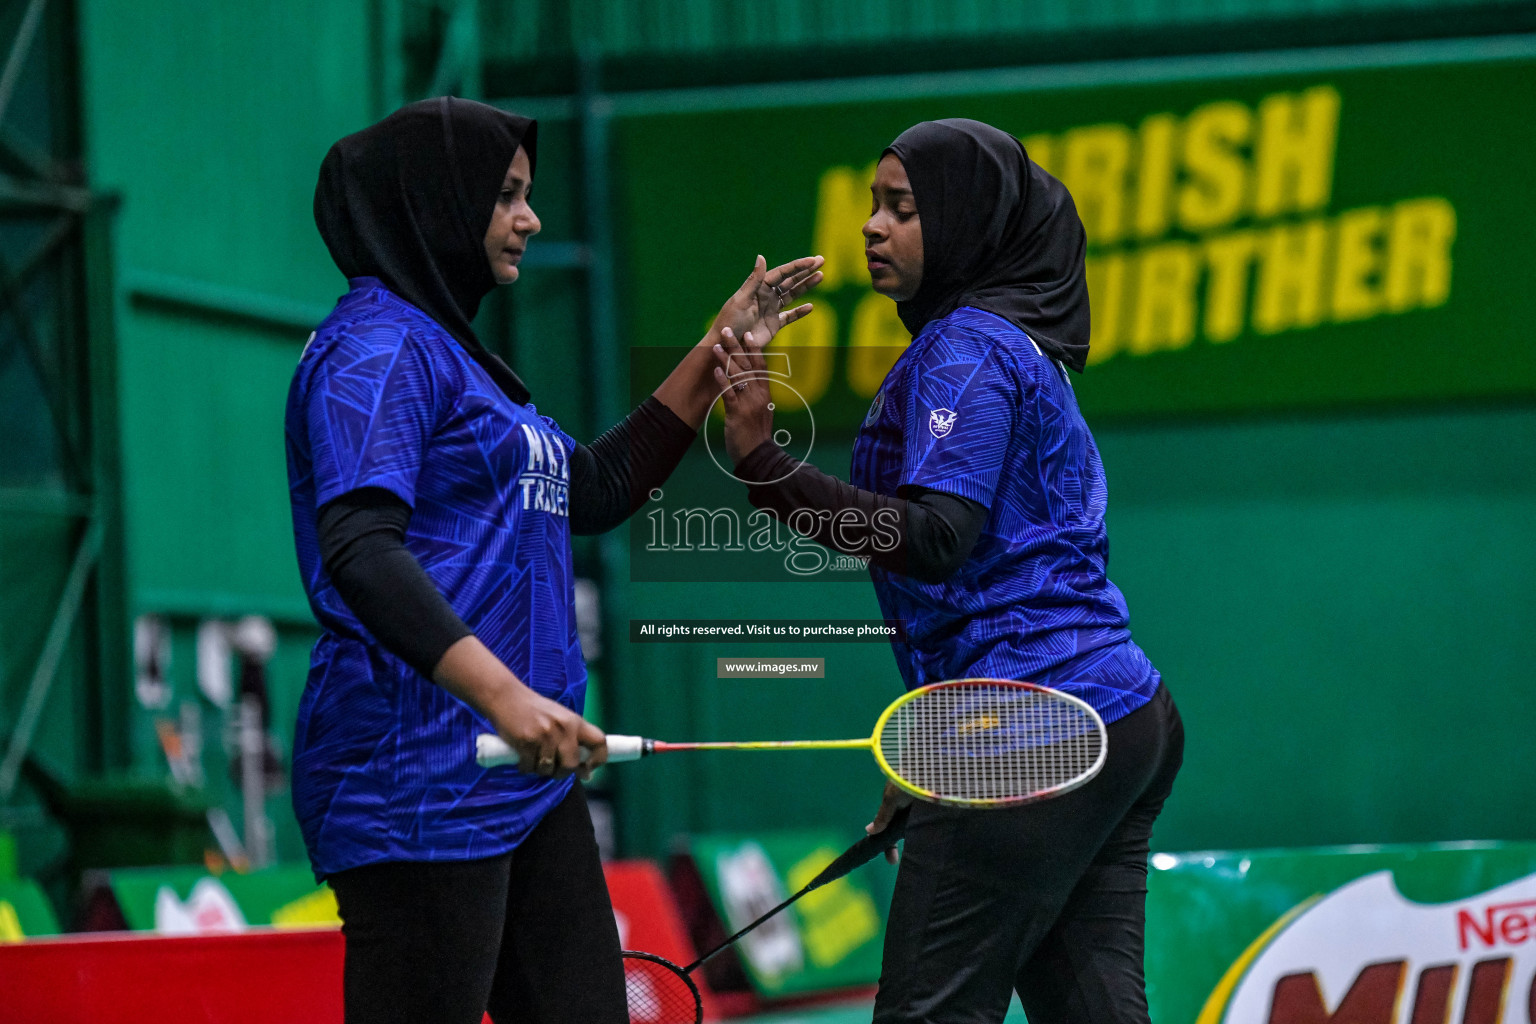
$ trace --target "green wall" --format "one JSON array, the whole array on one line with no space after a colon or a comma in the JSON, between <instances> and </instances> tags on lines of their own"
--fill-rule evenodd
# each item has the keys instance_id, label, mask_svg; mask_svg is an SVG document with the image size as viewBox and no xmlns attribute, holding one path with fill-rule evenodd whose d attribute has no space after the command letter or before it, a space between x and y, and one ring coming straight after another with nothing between
<instances>
[{"instance_id":1,"label":"green wall","mask_svg":"<svg viewBox=\"0 0 1536 1024\"><path fill-rule=\"evenodd\" d=\"M84 10L88 164L95 185L125 195L117 225L118 275L124 296L119 329L124 458L130 569L135 609L202 611L224 593L263 603L275 613L301 614L289 534L282 442L282 410L288 379L308 331L156 300L195 283L291 307L298 321L307 312L323 313L345 288L314 230L310 203L320 160L333 140L370 122L372 112L369 4L267 4L267 17L254 19L238 9L191 2L133 6L87 3Z\"/></svg>"},{"instance_id":2,"label":"green wall","mask_svg":"<svg viewBox=\"0 0 1536 1024\"><path fill-rule=\"evenodd\" d=\"M1283 419L1121 427L1098 431L1111 487L1112 574L1127 594L1135 635L1160 667L1183 711L1189 735L1186 766L1156 841L1164 849L1480 839L1528 839L1536 834L1536 748L1527 737L1536 649L1536 543L1536 405L1481 409L1373 410Z\"/></svg>"},{"instance_id":3,"label":"green wall","mask_svg":"<svg viewBox=\"0 0 1536 1024\"><path fill-rule=\"evenodd\" d=\"M312 226L311 199L320 160L333 140L370 122L376 114L376 35L370 2L266 2L259 18L243 7L186 2L123 5L85 0L81 12L87 159L93 185L124 195L116 231L123 480L131 613L166 615L175 630L170 675L174 693L170 716L184 700L201 706L210 795L238 816L238 796L224 766L225 716L197 696L194 630L201 619L264 613L279 625L279 649L269 669L275 723L286 737L291 727L314 633L292 551L281 420L289 379L309 330L345 287ZM126 699L130 761L118 769L158 777L165 773L150 711ZM284 857L302 856L285 795L269 801Z\"/></svg>"}]
</instances>

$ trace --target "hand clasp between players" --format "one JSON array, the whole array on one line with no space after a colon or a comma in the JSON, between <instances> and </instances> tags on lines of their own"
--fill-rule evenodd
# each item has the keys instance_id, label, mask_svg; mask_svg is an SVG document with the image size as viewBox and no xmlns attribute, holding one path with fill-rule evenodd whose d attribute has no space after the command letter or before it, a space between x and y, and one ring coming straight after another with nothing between
<instances>
[{"instance_id":1,"label":"hand clasp between players","mask_svg":"<svg viewBox=\"0 0 1536 1024\"><path fill-rule=\"evenodd\" d=\"M820 256L805 257L767 271L764 257L758 256L753 272L725 305L710 330L718 338L713 347L720 364L712 371L717 386L722 390L726 416L725 441L728 456L737 463L764 441L772 438L773 422L766 366L761 351L782 328L808 315L814 309L810 303L784 309L823 279Z\"/></svg>"},{"instance_id":2,"label":"hand clasp between players","mask_svg":"<svg viewBox=\"0 0 1536 1024\"><path fill-rule=\"evenodd\" d=\"M737 464L764 442L771 440L773 432L773 410L765 361L762 355L763 344L753 332L747 332L740 341L730 328L721 331L720 340L714 347L721 364L714 369L715 381L721 389L725 414L724 441L728 457Z\"/></svg>"}]
</instances>

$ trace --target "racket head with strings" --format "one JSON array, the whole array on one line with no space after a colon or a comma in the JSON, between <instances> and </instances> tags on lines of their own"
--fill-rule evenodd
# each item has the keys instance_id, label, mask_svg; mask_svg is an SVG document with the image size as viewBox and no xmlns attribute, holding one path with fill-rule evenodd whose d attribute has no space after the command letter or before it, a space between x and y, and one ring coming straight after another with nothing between
<instances>
[{"instance_id":1,"label":"racket head with strings","mask_svg":"<svg viewBox=\"0 0 1536 1024\"><path fill-rule=\"evenodd\" d=\"M886 709L878 721L872 738L874 755L882 770L899 788L919 799L948 806L976 808L1013 807L1061 795L1088 782L1102 769L1107 753L1107 732L1100 716L1084 701L1056 690L1020 681L973 678L932 684L911 691Z\"/></svg>"},{"instance_id":2,"label":"racket head with strings","mask_svg":"<svg viewBox=\"0 0 1536 1024\"><path fill-rule=\"evenodd\" d=\"M664 958L650 953L626 950L622 954L630 1024L703 1024L703 1001L698 987L684 969Z\"/></svg>"}]
</instances>

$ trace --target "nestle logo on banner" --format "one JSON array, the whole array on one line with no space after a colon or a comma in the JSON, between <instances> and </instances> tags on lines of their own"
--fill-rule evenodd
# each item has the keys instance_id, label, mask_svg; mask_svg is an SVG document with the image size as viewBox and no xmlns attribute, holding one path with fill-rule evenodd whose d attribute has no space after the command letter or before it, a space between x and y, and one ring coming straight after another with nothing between
<instances>
[{"instance_id":1,"label":"nestle logo on banner","mask_svg":"<svg viewBox=\"0 0 1536 1024\"><path fill-rule=\"evenodd\" d=\"M1517 902L1487 905L1477 917L1470 910L1460 910L1457 915L1457 932L1459 948L1465 952L1474 941L1487 949L1499 944L1518 945L1532 940L1536 935L1536 899Z\"/></svg>"},{"instance_id":2,"label":"nestle logo on banner","mask_svg":"<svg viewBox=\"0 0 1536 1024\"><path fill-rule=\"evenodd\" d=\"M1422 903L1404 897L1388 870L1365 875L1315 900L1300 904L1254 943L1213 992L1199 1018L1199 1024L1526 1024L1536 1024L1536 873L1477 895L1441 903Z\"/></svg>"}]
</instances>

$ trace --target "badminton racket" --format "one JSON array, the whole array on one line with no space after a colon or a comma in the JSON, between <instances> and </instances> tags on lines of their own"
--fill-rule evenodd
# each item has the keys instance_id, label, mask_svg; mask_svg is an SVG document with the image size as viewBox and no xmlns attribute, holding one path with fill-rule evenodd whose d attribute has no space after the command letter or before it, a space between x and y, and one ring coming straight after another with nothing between
<instances>
[{"instance_id":1,"label":"badminton racket","mask_svg":"<svg viewBox=\"0 0 1536 1024\"><path fill-rule=\"evenodd\" d=\"M1083 785L1100 771L1107 755L1107 733L1101 717L1084 701L1059 691L1023 682L988 679L968 679L927 685L904 694L883 711L869 738L836 740L716 742L668 742L635 736L608 735L609 763L637 760L653 754L689 750L799 750L866 749L871 751L883 773L900 788L918 799L951 806L990 808L1015 806L1059 795ZM493 733L477 736L477 761L485 767L518 763L517 752Z\"/></svg>"},{"instance_id":2,"label":"badminton racket","mask_svg":"<svg viewBox=\"0 0 1536 1024\"><path fill-rule=\"evenodd\" d=\"M904 834L908 810L903 807L892 819L883 831L862 838L834 860L804 887L684 967L652 953L625 950L623 956L630 1024L700 1024L703 1018L703 1006L700 992L690 974L718 954L813 890L845 876L900 840Z\"/></svg>"}]
</instances>

